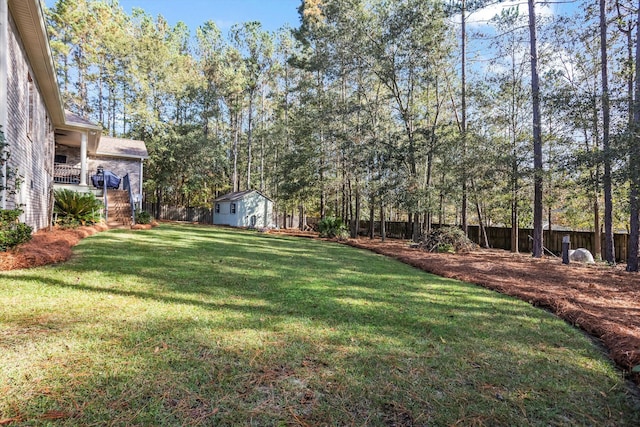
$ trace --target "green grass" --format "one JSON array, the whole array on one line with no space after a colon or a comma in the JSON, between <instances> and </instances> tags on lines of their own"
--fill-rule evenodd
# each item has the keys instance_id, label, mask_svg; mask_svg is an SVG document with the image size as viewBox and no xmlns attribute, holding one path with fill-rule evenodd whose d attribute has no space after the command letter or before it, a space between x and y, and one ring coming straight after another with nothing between
<instances>
[{"instance_id":1,"label":"green grass","mask_svg":"<svg viewBox=\"0 0 640 427\"><path fill-rule=\"evenodd\" d=\"M624 379L589 339L562 321L523 302L467 284L429 275L390 259L344 246L311 240L204 227L167 225L146 231L118 230L100 233L82 241L67 264L0 274L0 419L14 419L16 425L379 425L620 426L640 424L639 407Z\"/></svg>"}]
</instances>

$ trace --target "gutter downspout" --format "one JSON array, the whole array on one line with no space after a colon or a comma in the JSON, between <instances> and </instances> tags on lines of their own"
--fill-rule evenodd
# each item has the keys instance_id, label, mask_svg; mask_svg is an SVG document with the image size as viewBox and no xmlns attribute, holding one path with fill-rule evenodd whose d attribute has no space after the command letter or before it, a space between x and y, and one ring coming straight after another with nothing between
<instances>
[{"instance_id":1,"label":"gutter downspout","mask_svg":"<svg viewBox=\"0 0 640 427\"><path fill-rule=\"evenodd\" d=\"M8 7L8 0L0 0L0 91L4 95L0 97L0 125L7 139L8 111L8 65L9 61L8 54L9 50L8 29L9 24ZM0 207L5 210L7 206L7 192L6 188L7 184L7 160L6 155L2 152L2 178L0 196Z\"/></svg>"}]
</instances>

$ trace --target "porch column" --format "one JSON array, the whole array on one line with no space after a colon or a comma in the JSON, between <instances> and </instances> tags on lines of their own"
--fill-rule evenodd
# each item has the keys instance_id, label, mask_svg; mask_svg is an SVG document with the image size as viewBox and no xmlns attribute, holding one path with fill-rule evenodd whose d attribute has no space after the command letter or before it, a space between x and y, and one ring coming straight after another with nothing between
<instances>
[{"instance_id":1,"label":"porch column","mask_svg":"<svg viewBox=\"0 0 640 427\"><path fill-rule=\"evenodd\" d=\"M87 186L87 132L83 132L81 136L81 145L80 149L81 159L80 186Z\"/></svg>"},{"instance_id":2,"label":"porch column","mask_svg":"<svg viewBox=\"0 0 640 427\"><path fill-rule=\"evenodd\" d=\"M9 23L8 8L8 4L7 0L0 0L0 91L3 95L0 98L0 123L6 139L8 137L7 133L8 113L8 102L7 98L8 88L8 64L9 60L8 55L9 50L8 41L8 27ZM7 171L6 162L3 162L1 174L2 183L0 182L1 189L6 187L6 177ZM0 208L6 209L7 205L6 189L0 192Z\"/></svg>"}]
</instances>

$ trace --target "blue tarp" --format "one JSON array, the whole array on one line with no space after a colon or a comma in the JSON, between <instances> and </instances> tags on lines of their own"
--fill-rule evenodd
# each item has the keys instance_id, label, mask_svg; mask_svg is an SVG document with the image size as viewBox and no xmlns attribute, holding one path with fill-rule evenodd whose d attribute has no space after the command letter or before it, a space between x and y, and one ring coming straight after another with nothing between
<instances>
[{"instance_id":1,"label":"blue tarp","mask_svg":"<svg viewBox=\"0 0 640 427\"><path fill-rule=\"evenodd\" d=\"M93 186L97 188L103 188L106 179L106 185L108 189L118 189L120 185L121 178L112 172L105 170L102 174L99 173L92 176L91 178Z\"/></svg>"}]
</instances>

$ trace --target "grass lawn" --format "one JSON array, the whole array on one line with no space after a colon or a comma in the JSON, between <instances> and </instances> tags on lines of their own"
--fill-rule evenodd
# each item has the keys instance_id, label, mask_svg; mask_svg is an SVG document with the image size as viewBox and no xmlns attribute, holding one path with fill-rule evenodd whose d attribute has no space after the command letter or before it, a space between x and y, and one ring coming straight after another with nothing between
<instances>
[{"instance_id":1,"label":"grass lawn","mask_svg":"<svg viewBox=\"0 0 640 427\"><path fill-rule=\"evenodd\" d=\"M53 267L0 273L0 424L21 425L361 425L623 426L640 424L640 409L623 377L586 336L551 315L525 303L478 287L429 275L390 259L337 244L250 232L194 226L165 225L146 231L113 230L82 240L71 262Z\"/></svg>"}]
</instances>

